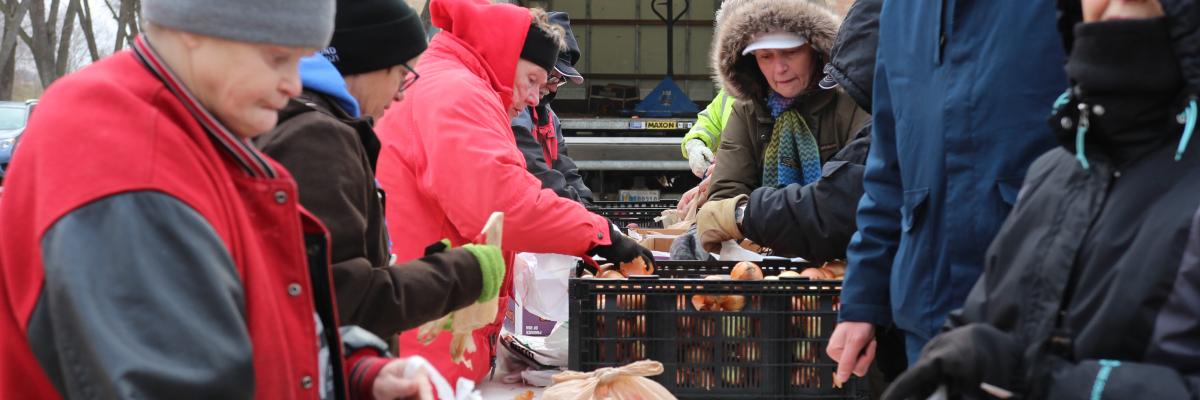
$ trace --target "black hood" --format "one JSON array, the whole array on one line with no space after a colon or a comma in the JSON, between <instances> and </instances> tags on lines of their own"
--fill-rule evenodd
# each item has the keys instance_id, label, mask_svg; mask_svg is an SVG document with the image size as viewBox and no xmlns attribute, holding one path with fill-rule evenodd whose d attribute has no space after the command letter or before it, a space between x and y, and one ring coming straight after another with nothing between
<instances>
[{"instance_id":1,"label":"black hood","mask_svg":"<svg viewBox=\"0 0 1200 400\"><path fill-rule=\"evenodd\" d=\"M876 53L878 44L879 16L883 0L857 0L851 7L842 23L831 51L832 58L824 71L845 90L863 110L870 111Z\"/></svg>"},{"instance_id":2,"label":"black hood","mask_svg":"<svg viewBox=\"0 0 1200 400\"><path fill-rule=\"evenodd\" d=\"M1103 155L1118 165L1137 159L1180 136L1183 128L1176 117L1187 100L1180 59L1176 57L1167 18L1120 20L1075 24L1070 35L1063 38L1072 45L1065 68L1071 83L1069 95L1058 107L1051 121L1063 146L1076 153L1082 165L1088 165L1087 158ZM1080 145L1085 146L1081 155Z\"/></svg>"},{"instance_id":3,"label":"black hood","mask_svg":"<svg viewBox=\"0 0 1200 400\"><path fill-rule=\"evenodd\" d=\"M1195 0L1159 0L1165 12L1165 20L1172 47L1179 64L1184 79L1187 92L1193 94L1200 93L1200 9ZM1074 26L1082 21L1082 12L1079 0L1058 0L1058 27L1063 39L1064 49L1072 49L1074 38Z\"/></svg>"}]
</instances>

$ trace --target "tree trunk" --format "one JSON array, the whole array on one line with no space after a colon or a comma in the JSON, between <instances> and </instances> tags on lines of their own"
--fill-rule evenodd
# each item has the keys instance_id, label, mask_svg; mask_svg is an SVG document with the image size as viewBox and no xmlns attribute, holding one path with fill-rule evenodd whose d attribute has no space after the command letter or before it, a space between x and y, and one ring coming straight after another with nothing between
<instances>
[{"instance_id":1,"label":"tree trunk","mask_svg":"<svg viewBox=\"0 0 1200 400\"><path fill-rule=\"evenodd\" d=\"M91 7L86 4L81 4L78 14L78 21L80 25L81 32L84 36L91 61L98 61L101 57L97 44L93 27Z\"/></svg>"},{"instance_id":2,"label":"tree trunk","mask_svg":"<svg viewBox=\"0 0 1200 400\"><path fill-rule=\"evenodd\" d=\"M52 45L55 41L55 26L59 0L52 0L48 11L44 1L34 0L30 4L28 9L31 33L20 32L22 39L30 50L43 87L49 84L55 68L54 57L56 53Z\"/></svg>"},{"instance_id":3,"label":"tree trunk","mask_svg":"<svg viewBox=\"0 0 1200 400\"><path fill-rule=\"evenodd\" d=\"M11 98L15 77L15 61L16 47L21 26L27 12L29 0L5 0L0 9L3 14L4 27L0 35L0 100L7 100Z\"/></svg>"},{"instance_id":4,"label":"tree trunk","mask_svg":"<svg viewBox=\"0 0 1200 400\"><path fill-rule=\"evenodd\" d=\"M71 39L73 35L76 24L75 19L79 13L80 5L80 0L68 0L68 5L61 26L57 50L55 58L56 63L54 73L46 83L44 78L44 87L48 87L53 81L66 74L68 65L70 62Z\"/></svg>"},{"instance_id":5,"label":"tree trunk","mask_svg":"<svg viewBox=\"0 0 1200 400\"><path fill-rule=\"evenodd\" d=\"M7 101L12 100L15 78L15 58L16 52L12 51L0 64L7 66L0 66L0 101Z\"/></svg>"},{"instance_id":6,"label":"tree trunk","mask_svg":"<svg viewBox=\"0 0 1200 400\"><path fill-rule=\"evenodd\" d=\"M113 50L114 53L120 51L127 45L132 44L138 33L140 10L140 0L121 0L115 9L111 1L106 0L105 2L117 23L117 32Z\"/></svg>"}]
</instances>

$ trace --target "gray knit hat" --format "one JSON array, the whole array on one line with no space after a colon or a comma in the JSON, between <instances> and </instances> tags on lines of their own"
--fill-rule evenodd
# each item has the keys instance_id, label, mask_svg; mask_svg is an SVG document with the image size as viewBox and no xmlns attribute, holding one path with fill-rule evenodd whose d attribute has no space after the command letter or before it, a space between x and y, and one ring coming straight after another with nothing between
<instances>
[{"instance_id":1,"label":"gray knit hat","mask_svg":"<svg viewBox=\"0 0 1200 400\"><path fill-rule=\"evenodd\" d=\"M197 34L244 42L270 44L295 47L324 48L329 44L334 26L335 0L144 0L141 5L145 20L167 27Z\"/></svg>"}]
</instances>

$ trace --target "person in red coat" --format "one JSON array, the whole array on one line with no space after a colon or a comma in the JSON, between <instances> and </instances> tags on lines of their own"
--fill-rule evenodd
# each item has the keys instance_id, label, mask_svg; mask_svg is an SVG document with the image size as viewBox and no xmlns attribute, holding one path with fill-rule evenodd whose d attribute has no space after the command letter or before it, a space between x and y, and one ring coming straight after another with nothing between
<instances>
[{"instance_id":1,"label":"person in red coat","mask_svg":"<svg viewBox=\"0 0 1200 400\"><path fill-rule=\"evenodd\" d=\"M319 399L408 397L416 393L418 381L401 379L406 362L387 359L380 339L359 328L339 327L330 279L328 234L321 224L298 205L296 185L287 170L250 146L248 139L271 129L287 99L300 93L297 60L327 45L333 28L334 0L147 0L142 3L146 27L134 45L50 85L31 121L7 177L0 221L0 397L18 399L78 398Z\"/></svg>"},{"instance_id":2,"label":"person in red coat","mask_svg":"<svg viewBox=\"0 0 1200 400\"><path fill-rule=\"evenodd\" d=\"M589 212L580 204L555 194L527 171L524 159L513 139L510 121L521 109L538 104L541 89L563 45L561 28L549 23L545 13L508 4L490 4L485 0L432 0L429 7L433 24L443 30L432 39L416 68L421 74L420 82L407 91L405 100L387 110L376 129L383 146L378 163L377 175L387 196L386 221L399 261L421 257L427 244L446 237L456 246L474 239L493 211L505 212L502 250L509 252L521 251L575 255L599 255L612 262L624 262L640 257L653 261L650 252L622 234L607 219ZM400 354L419 354L432 362L447 379L454 383L460 377L478 381L488 373L494 342L491 338L498 332L503 309L493 324L473 332L477 351L466 356L471 365L452 363L449 352L450 334L443 334L427 347L420 344L414 331L405 332L400 339ZM506 304L512 290L511 272L502 286L500 304Z\"/></svg>"}]
</instances>

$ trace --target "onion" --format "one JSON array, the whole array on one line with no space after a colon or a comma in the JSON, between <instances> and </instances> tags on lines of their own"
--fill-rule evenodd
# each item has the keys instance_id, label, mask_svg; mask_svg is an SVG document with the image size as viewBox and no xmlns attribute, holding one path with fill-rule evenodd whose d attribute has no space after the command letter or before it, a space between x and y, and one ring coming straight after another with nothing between
<instances>
[{"instance_id":1,"label":"onion","mask_svg":"<svg viewBox=\"0 0 1200 400\"><path fill-rule=\"evenodd\" d=\"M803 276L798 272L791 270L787 270L782 272L778 275L778 278L799 278Z\"/></svg>"},{"instance_id":2,"label":"onion","mask_svg":"<svg viewBox=\"0 0 1200 400\"><path fill-rule=\"evenodd\" d=\"M608 270L604 270L596 277L600 278L617 279L623 279L626 277L616 270L610 269Z\"/></svg>"},{"instance_id":3,"label":"onion","mask_svg":"<svg viewBox=\"0 0 1200 400\"><path fill-rule=\"evenodd\" d=\"M700 295L694 295L691 300L694 308L698 311L715 311L720 309L719 300L720 296Z\"/></svg>"},{"instance_id":4,"label":"onion","mask_svg":"<svg viewBox=\"0 0 1200 400\"><path fill-rule=\"evenodd\" d=\"M642 275L652 275L654 270L652 266L647 264L643 258L639 256L634 258L634 260L620 265L620 272L627 277L629 276Z\"/></svg>"},{"instance_id":5,"label":"onion","mask_svg":"<svg viewBox=\"0 0 1200 400\"><path fill-rule=\"evenodd\" d=\"M717 301L720 309L724 311L728 311L737 312L742 310L745 305L745 297L740 295L725 295L720 297Z\"/></svg>"},{"instance_id":6,"label":"onion","mask_svg":"<svg viewBox=\"0 0 1200 400\"><path fill-rule=\"evenodd\" d=\"M745 281L754 280L763 280L763 273L761 269L758 265L747 261L736 263L730 275L733 280Z\"/></svg>"},{"instance_id":7,"label":"onion","mask_svg":"<svg viewBox=\"0 0 1200 400\"><path fill-rule=\"evenodd\" d=\"M833 279L841 279L845 274L846 264L842 261L832 261L824 264L822 268L830 272L834 275Z\"/></svg>"},{"instance_id":8,"label":"onion","mask_svg":"<svg viewBox=\"0 0 1200 400\"><path fill-rule=\"evenodd\" d=\"M826 279L824 274L817 268L808 268L801 272L800 275L801 277L805 277L811 280L822 280Z\"/></svg>"}]
</instances>

